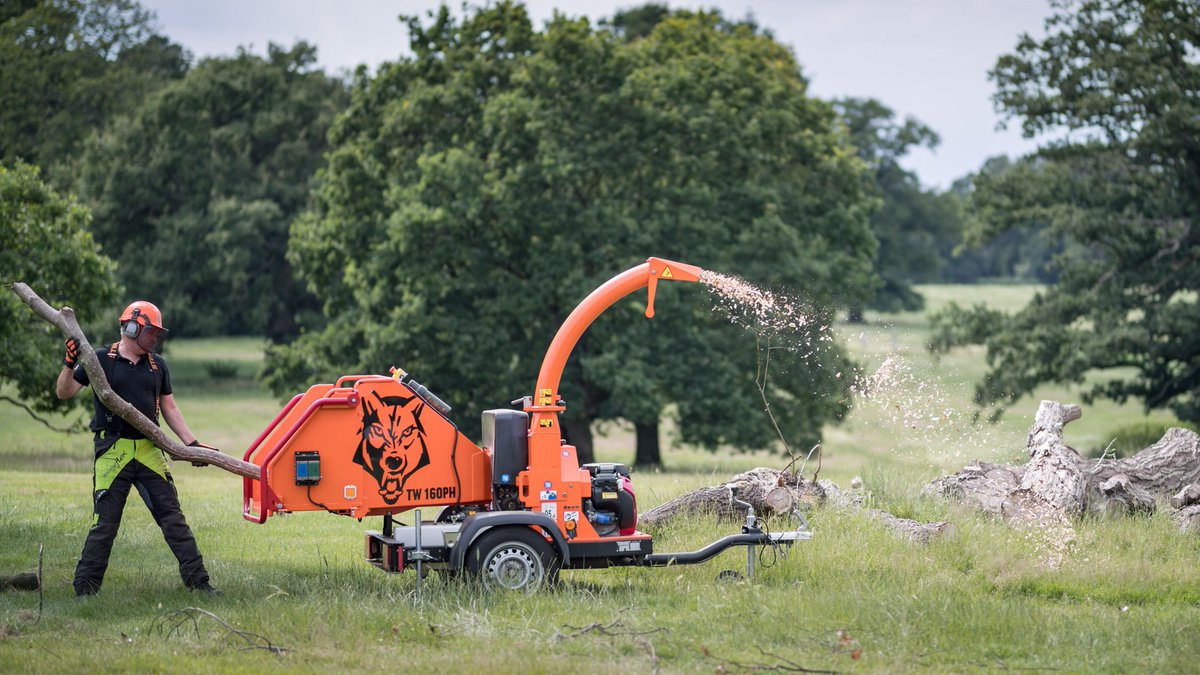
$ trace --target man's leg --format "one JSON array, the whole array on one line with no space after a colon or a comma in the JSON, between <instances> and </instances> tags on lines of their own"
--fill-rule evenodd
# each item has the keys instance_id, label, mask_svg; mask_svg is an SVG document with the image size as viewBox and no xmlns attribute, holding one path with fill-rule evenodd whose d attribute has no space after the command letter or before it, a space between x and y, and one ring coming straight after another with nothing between
<instances>
[{"instance_id":1,"label":"man's leg","mask_svg":"<svg viewBox=\"0 0 1200 675\"><path fill-rule=\"evenodd\" d=\"M163 457L157 448L152 448L153 453L139 452L135 464L137 468L136 480L142 497L160 528L166 541L179 563L179 571L184 584L191 589L208 585L209 577L195 538L182 513L177 493Z\"/></svg>"},{"instance_id":2,"label":"man's leg","mask_svg":"<svg viewBox=\"0 0 1200 675\"><path fill-rule=\"evenodd\" d=\"M112 546L118 532L126 500L132 484L132 472L128 465L120 466L122 459L128 463L128 458L122 458L119 448L115 447L96 460L96 471L94 475L94 510L92 524L88 534L75 572L74 587L77 596L90 595L99 592L107 568Z\"/></svg>"}]
</instances>

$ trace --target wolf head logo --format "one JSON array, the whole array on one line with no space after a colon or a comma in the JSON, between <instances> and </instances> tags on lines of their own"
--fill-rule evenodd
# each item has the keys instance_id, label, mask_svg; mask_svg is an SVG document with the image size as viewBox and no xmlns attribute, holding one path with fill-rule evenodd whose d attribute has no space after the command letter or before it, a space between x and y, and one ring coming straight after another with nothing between
<instances>
[{"instance_id":1,"label":"wolf head logo","mask_svg":"<svg viewBox=\"0 0 1200 675\"><path fill-rule=\"evenodd\" d=\"M401 496L404 485L410 476L429 463L425 431L421 423L421 415L426 405L418 397L382 396L372 391L376 404L366 396L361 399L362 417L361 440L353 461L363 467L379 484L379 493L387 504L395 504Z\"/></svg>"}]
</instances>

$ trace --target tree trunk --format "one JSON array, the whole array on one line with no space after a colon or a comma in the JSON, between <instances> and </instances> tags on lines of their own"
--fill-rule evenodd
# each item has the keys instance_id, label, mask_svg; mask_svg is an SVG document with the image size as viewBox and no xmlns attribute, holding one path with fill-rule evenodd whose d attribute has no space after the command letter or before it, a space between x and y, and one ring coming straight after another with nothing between
<instances>
[{"instance_id":1,"label":"tree trunk","mask_svg":"<svg viewBox=\"0 0 1200 675\"><path fill-rule=\"evenodd\" d=\"M991 514L1013 517L1028 509L1052 509L1069 518L1086 510L1106 514L1153 510L1156 498L1174 498L1185 508L1189 502L1188 487L1200 481L1200 436L1190 430L1175 428L1168 430L1161 440L1131 457L1122 459L1096 460L1084 458L1062 442L1062 427L1080 416L1078 407L1043 401L1029 436L1030 463L1020 466L1003 466L976 461L953 475L937 479L925 487L925 492L963 501ZM1200 497L1200 486L1195 494Z\"/></svg>"},{"instance_id":2,"label":"tree trunk","mask_svg":"<svg viewBox=\"0 0 1200 675\"><path fill-rule=\"evenodd\" d=\"M257 480L261 477L257 466L222 453L218 450L199 447L185 446L168 438L163 430L130 404L122 399L113 392L92 347L78 324L73 311L69 306L56 311L46 303L24 283L14 282L11 287L14 293L39 316L59 329L66 336L76 338L79 342L79 356L84 367L89 376L93 392L107 408L129 423L157 446L175 459L210 464L235 474Z\"/></svg>"},{"instance_id":3,"label":"tree trunk","mask_svg":"<svg viewBox=\"0 0 1200 675\"><path fill-rule=\"evenodd\" d=\"M579 419L567 419L561 423L567 444L575 446L578 460L581 465L595 462L594 447L594 440L589 420Z\"/></svg>"},{"instance_id":4,"label":"tree trunk","mask_svg":"<svg viewBox=\"0 0 1200 675\"><path fill-rule=\"evenodd\" d=\"M636 447L634 465L640 469L662 467L659 439L659 424L655 422L651 424L635 423Z\"/></svg>"}]
</instances>

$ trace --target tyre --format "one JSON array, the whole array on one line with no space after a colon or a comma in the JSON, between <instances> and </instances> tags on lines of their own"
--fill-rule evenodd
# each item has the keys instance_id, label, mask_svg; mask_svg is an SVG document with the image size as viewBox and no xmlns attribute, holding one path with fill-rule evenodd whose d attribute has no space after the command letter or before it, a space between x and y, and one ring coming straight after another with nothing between
<instances>
[{"instance_id":1,"label":"tyre","mask_svg":"<svg viewBox=\"0 0 1200 675\"><path fill-rule=\"evenodd\" d=\"M466 567L467 573L480 581L486 589L496 591L515 591L531 593L555 581L561 563L557 552L542 536L528 526L498 528L487 531L474 542L467 554Z\"/></svg>"}]
</instances>

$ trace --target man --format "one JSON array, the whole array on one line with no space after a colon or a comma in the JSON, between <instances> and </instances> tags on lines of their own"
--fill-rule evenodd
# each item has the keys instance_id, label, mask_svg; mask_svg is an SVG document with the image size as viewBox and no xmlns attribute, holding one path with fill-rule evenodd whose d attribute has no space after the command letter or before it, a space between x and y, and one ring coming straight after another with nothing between
<instances>
[{"instance_id":1,"label":"man","mask_svg":"<svg viewBox=\"0 0 1200 675\"><path fill-rule=\"evenodd\" d=\"M95 594L101 587L129 491L136 485L178 561L182 579L186 587L218 596L220 592L211 586L197 543L183 516L164 453L122 418L114 414L96 397L91 429L95 432L94 509L92 523L75 573L74 586L77 598ZM119 318L120 340L112 345L95 349L112 391L158 425L158 412L182 442L191 446L200 446L173 398L170 375L164 358L151 352L160 336L166 333L159 308L147 301L132 302ZM89 377L78 361L78 341L68 337L64 368L56 381L56 395L61 399L70 399L89 383Z\"/></svg>"}]
</instances>

